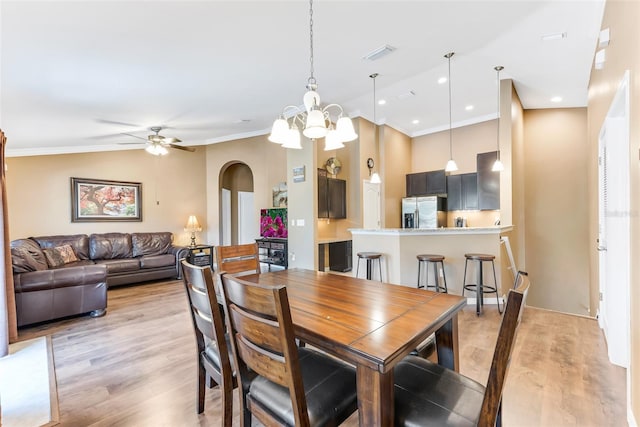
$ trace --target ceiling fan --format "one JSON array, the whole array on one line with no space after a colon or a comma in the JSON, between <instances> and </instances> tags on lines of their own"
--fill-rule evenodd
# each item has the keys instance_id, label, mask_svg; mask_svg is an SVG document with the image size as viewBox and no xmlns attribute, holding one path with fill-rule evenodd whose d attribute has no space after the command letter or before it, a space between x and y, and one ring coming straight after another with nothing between
<instances>
[{"instance_id":1,"label":"ceiling fan","mask_svg":"<svg viewBox=\"0 0 640 427\"><path fill-rule=\"evenodd\" d=\"M173 148L185 151L193 152L196 150L192 147L186 147L181 145L177 145L181 140L177 138L167 137L160 135L159 133L163 128L159 126L155 126L148 129L155 133L144 138L136 135L125 133L123 134L145 140L147 145L148 146L144 149L151 154L156 155L164 155L168 154L168 148Z\"/></svg>"}]
</instances>

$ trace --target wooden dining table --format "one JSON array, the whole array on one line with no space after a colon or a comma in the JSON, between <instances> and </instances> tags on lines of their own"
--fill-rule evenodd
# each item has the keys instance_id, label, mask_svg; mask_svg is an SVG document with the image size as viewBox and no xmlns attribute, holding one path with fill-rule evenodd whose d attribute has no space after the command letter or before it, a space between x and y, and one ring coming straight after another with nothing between
<instances>
[{"instance_id":1,"label":"wooden dining table","mask_svg":"<svg viewBox=\"0 0 640 427\"><path fill-rule=\"evenodd\" d=\"M457 314L466 304L466 299L459 296L356 278L347 276L300 269L288 269L279 271L243 276L245 280L265 285L286 285L296 335L305 342L355 366L357 374L357 392L360 426L392 426L394 422L394 385L393 369L395 365L433 333L435 333L438 358L440 364L457 371L459 366L457 322Z\"/></svg>"}]
</instances>

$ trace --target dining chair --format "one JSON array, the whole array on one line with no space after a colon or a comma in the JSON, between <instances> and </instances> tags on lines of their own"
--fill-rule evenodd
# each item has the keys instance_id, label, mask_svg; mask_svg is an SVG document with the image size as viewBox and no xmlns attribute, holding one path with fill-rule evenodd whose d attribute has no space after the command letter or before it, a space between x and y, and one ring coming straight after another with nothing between
<instances>
[{"instance_id":1,"label":"dining chair","mask_svg":"<svg viewBox=\"0 0 640 427\"><path fill-rule=\"evenodd\" d=\"M529 278L525 275L521 275L521 282L517 289L510 290L500 328L486 387L475 381L456 372L417 356L408 356L396 365L394 369L395 382L394 387L395 402L394 413L396 426L424 426L428 425L449 426L501 426L501 409L502 393L520 321L529 287Z\"/></svg>"},{"instance_id":2,"label":"dining chair","mask_svg":"<svg viewBox=\"0 0 640 427\"><path fill-rule=\"evenodd\" d=\"M260 265L259 260L258 247L256 243L248 244L224 246L216 246L216 254L217 268L218 272L223 272L236 275L241 274L260 273Z\"/></svg>"},{"instance_id":3,"label":"dining chair","mask_svg":"<svg viewBox=\"0 0 640 427\"><path fill-rule=\"evenodd\" d=\"M217 302L211 268L207 266L203 267L193 265L184 260L181 261L183 276L183 280L189 301L191 317L193 323L197 345L198 374L197 385L197 414L204 412L205 386L207 379L212 380L220 386L222 402L222 425L228 427L232 425L232 391L238 385L231 362L233 357L225 330L222 307Z\"/></svg>"},{"instance_id":4,"label":"dining chair","mask_svg":"<svg viewBox=\"0 0 640 427\"><path fill-rule=\"evenodd\" d=\"M251 426L252 415L264 425L309 426L336 426L348 418L357 408L356 377L354 368L315 350L297 347L286 286L262 286L228 274L222 274L222 290L237 372L241 384L240 401L243 412L241 419L243 426Z\"/></svg>"}]
</instances>

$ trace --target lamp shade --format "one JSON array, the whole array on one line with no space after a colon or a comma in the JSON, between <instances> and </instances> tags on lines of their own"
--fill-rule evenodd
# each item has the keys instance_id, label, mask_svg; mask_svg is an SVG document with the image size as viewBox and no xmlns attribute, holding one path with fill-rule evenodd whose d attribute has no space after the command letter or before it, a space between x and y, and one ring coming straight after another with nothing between
<instances>
[{"instance_id":1,"label":"lamp shade","mask_svg":"<svg viewBox=\"0 0 640 427\"><path fill-rule=\"evenodd\" d=\"M340 140L337 130L333 129L330 129L327 134L325 138L325 146L324 150L327 151L339 149L344 148L344 144Z\"/></svg>"},{"instance_id":2,"label":"lamp shade","mask_svg":"<svg viewBox=\"0 0 640 427\"><path fill-rule=\"evenodd\" d=\"M168 150L162 145L158 143L153 143L149 145L144 149L149 153L158 156L160 156L168 154Z\"/></svg>"},{"instance_id":3,"label":"lamp shade","mask_svg":"<svg viewBox=\"0 0 640 427\"><path fill-rule=\"evenodd\" d=\"M492 171L496 172L500 172L504 170L504 166L500 159L497 159L494 163L492 167Z\"/></svg>"},{"instance_id":4,"label":"lamp shade","mask_svg":"<svg viewBox=\"0 0 640 427\"><path fill-rule=\"evenodd\" d=\"M336 129L338 133L342 142L347 142L355 140L357 138L357 134L355 133L352 121L349 117L340 117L337 122Z\"/></svg>"},{"instance_id":5,"label":"lamp shade","mask_svg":"<svg viewBox=\"0 0 640 427\"><path fill-rule=\"evenodd\" d=\"M195 215L190 215L188 218L187 224L185 227L185 231L193 232L197 231L201 231L202 229Z\"/></svg>"},{"instance_id":6,"label":"lamp shade","mask_svg":"<svg viewBox=\"0 0 640 427\"><path fill-rule=\"evenodd\" d=\"M289 132L289 126L287 121L283 118L279 118L274 121L272 128L271 133L268 138L269 141L283 145L282 144L286 141L288 130Z\"/></svg>"},{"instance_id":7,"label":"lamp shade","mask_svg":"<svg viewBox=\"0 0 640 427\"><path fill-rule=\"evenodd\" d=\"M381 179L378 173L376 172L375 172L371 175L370 182L371 183L375 184L379 184L381 183Z\"/></svg>"},{"instance_id":8,"label":"lamp shade","mask_svg":"<svg viewBox=\"0 0 640 427\"><path fill-rule=\"evenodd\" d=\"M458 169L456 162L452 159L450 159L447 163L445 169L446 172L450 172L457 171Z\"/></svg>"},{"instance_id":9,"label":"lamp shade","mask_svg":"<svg viewBox=\"0 0 640 427\"><path fill-rule=\"evenodd\" d=\"M327 135L328 130L326 126L324 115L322 111L318 109L312 109L308 114L305 127L303 134L307 137L311 139L318 139L323 137Z\"/></svg>"},{"instance_id":10,"label":"lamp shade","mask_svg":"<svg viewBox=\"0 0 640 427\"><path fill-rule=\"evenodd\" d=\"M282 145L282 147L287 148L298 149L302 149L301 142L301 138L300 133L297 126L293 126L292 128L288 130L287 136L285 141Z\"/></svg>"}]
</instances>

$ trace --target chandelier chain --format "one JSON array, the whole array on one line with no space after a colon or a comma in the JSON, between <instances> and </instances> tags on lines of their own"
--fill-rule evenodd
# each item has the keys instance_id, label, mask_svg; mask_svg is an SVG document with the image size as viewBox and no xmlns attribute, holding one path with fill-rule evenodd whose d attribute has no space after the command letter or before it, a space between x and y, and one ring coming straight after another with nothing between
<instances>
[{"instance_id":1,"label":"chandelier chain","mask_svg":"<svg viewBox=\"0 0 640 427\"><path fill-rule=\"evenodd\" d=\"M310 76L308 80L309 84L315 84L316 82L314 75L314 61L313 38L313 0L310 0L310 5L309 12L310 18L309 22L310 32Z\"/></svg>"}]
</instances>

